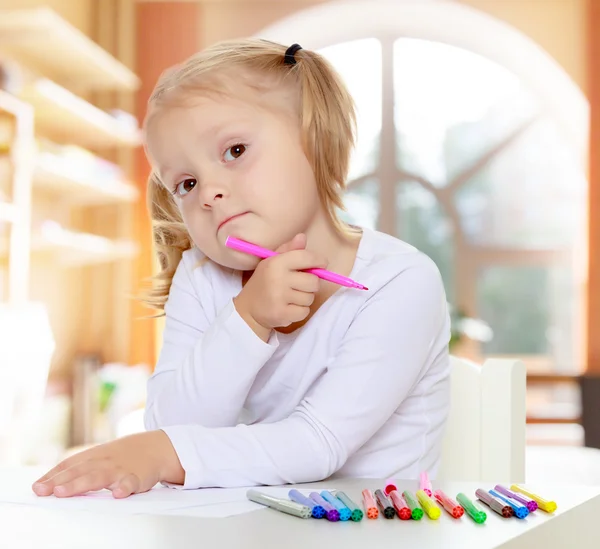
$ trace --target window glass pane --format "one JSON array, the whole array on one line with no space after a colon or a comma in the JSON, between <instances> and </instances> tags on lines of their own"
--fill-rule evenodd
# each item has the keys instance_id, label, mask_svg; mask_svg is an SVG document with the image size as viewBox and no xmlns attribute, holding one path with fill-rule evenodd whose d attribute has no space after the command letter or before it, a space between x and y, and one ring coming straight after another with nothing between
<instances>
[{"instance_id":1,"label":"window glass pane","mask_svg":"<svg viewBox=\"0 0 600 549\"><path fill-rule=\"evenodd\" d=\"M418 183L409 181L397 184L396 191L397 226L397 236L403 240L411 244L431 258L437 265L444 281L448 300L453 303L454 295L454 270L453 265L455 260L454 253L453 227L436 196Z\"/></svg>"},{"instance_id":2,"label":"window glass pane","mask_svg":"<svg viewBox=\"0 0 600 549\"><path fill-rule=\"evenodd\" d=\"M585 176L553 121L544 118L532 126L508 147L497 155L465 184L455 195L456 205L460 215L462 228L469 241L482 245L521 248L571 248L579 241L584 229L584 218L587 193L587 185Z\"/></svg>"},{"instance_id":3,"label":"window glass pane","mask_svg":"<svg viewBox=\"0 0 600 549\"><path fill-rule=\"evenodd\" d=\"M373 229L377 229L380 208L379 187L378 180L374 178L369 178L363 182L352 187L347 191L344 197L344 203L347 210L338 212L340 219L350 224Z\"/></svg>"},{"instance_id":4,"label":"window glass pane","mask_svg":"<svg viewBox=\"0 0 600 549\"><path fill-rule=\"evenodd\" d=\"M527 416L534 418L570 419L579 418L581 411L581 393L578 382L572 383L562 383L558 384L554 383L536 384L527 388Z\"/></svg>"},{"instance_id":5,"label":"window glass pane","mask_svg":"<svg viewBox=\"0 0 600 549\"><path fill-rule=\"evenodd\" d=\"M358 137L356 147L352 157L349 176L350 181L375 171L377 165L381 127L382 91L382 77L381 44L378 39L371 38L347 42L324 48L318 51L328 59L340 74L352 95L356 105Z\"/></svg>"},{"instance_id":6,"label":"window glass pane","mask_svg":"<svg viewBox=\"0 0 600 549\"><path fill-rule=\"evenodd\" d=\"M445 185L536 112L538 106L513 74L488 59L468 51L441 43L409 38L399 38L394 45L394 88L395 108L394 117L398 142L397 151L397 164L401 170L424 177L437 187Z\"/></svg>"},{"instance_id":7,"label":"window glass pane","mask_svg":"<svg viewBox=\"0 0 600 549\"><path fill-rule=\"evenodd\" d=\"M575 285L569 266L491 266L482 269L479 275L477 291L477 315L490 325L493 335L490 341L482 344L484 355L548 355L554 371L574 372L579 371L580 365L575 353L574 344L576 337L577 320L580 316L579 300L575 299Z\"/></svg>"},{"instance_id":8,"label":"window glass pane","mask_svg":"<svg viewBox=\"0 0 600 549\"><path fill-rule=\"evenodd\" d=\"M537 450L536 445L559 445L584 446L584 431L582 426L578 424L530 424L526 426L527 457L529 462L531 456L541 463L542 456L537 455ZM540 471L540 482L546 482L547 478L547 471L543 470L548 466L548 456L554 456L554 453L549 454L546 449L541 449L544 453L543 458L545 467ZM564 462L564 457L559 454L554 459L554 465L557 471L561 471L564 475L564 464L559 462ZM583 477L587 483L590 477L584 471L578 475L575 471L574 476L577 482ZM532 476L528 472L528 482L537 482L534 471Z\"/></svg>"}]
</instances>

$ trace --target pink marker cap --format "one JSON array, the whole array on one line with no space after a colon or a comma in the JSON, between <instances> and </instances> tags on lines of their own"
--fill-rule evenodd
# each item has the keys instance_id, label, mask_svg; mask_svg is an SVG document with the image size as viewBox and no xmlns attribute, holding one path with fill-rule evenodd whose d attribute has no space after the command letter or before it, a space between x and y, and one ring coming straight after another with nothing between
<instances>
[{"instance_id":1,"label":"pink marker cap","mask_svg":"<svg viewBox=\"0 0 600 549\"><path fill-rule=\"evenodd\" d=\"M394 479L390 478L388 479L387 479L385 483L384 494L389 497L391 491L397 490L397 487L395 482Z\"/></svg>"},{"instance_id":2,"label":"pink marker cap","mask_svg":"<svg viewBox=\"0 0 600 549\"><path fill-rule=\"evenodd\" d=\"M422 471L420 475L420 489L424 491L427 495L431 497L432 495L432 485L429 479L428 473L426 471Z\"/></svg>"}]
</instances>

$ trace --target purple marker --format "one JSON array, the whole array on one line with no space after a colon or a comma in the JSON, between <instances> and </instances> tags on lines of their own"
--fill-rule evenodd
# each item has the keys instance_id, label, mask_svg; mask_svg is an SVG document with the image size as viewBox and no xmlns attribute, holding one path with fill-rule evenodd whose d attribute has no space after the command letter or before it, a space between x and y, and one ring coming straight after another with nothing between
<instances>
[{"instance_id":1,"label":"purple marker","mask_svg":"<svg viewBox=\"0 0 600 549\"><path fill-rule=\"evenodd\" d=\"M340 515L338 510L336 509L323 498L322 498L320 494L316 492L311 492L309 496L315 502L322 507L326 512L325 516L328 521L336 522L340 520Z\"/></svg>"},{"instance_id":2,"label":"purple marker","mask_svg":"<svg viewBox=\"0 0 600 549\"><path fill-rule=\"evenodd\" d=\"M305 505L312 509L312 513L311 514L313 518L319 519L324 517L326 512L324 508L319 505L313 500L305 496L295 489L289 490L288 496L291 500L302 505Z\"/></svg>"},{"instance_id":3,"label":"purple marker","mask_svg":"<svg viewBox=\"0 0 600 549\"><path fill-rule=\"evenodd\" d=\"M494 490L526 506L529 512L535 512L538 508L538 504L533 500L521 494L512 491L505 487L501 485L496 485Z\"/></svg>"}]
</instances>

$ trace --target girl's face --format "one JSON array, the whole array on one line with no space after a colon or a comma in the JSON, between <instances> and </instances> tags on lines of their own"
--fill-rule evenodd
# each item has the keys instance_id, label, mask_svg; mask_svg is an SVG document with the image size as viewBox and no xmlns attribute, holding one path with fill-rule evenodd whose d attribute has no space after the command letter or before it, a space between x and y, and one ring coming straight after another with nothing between
<instances>
[{"instance_id":1,"label":"girl's face","mask_svg":"<svg viewBox=\"0 0 600 549\"><path fill-rule=\"evenodd\" d=\"M302 148L299 123L292 113L286 114L284 109L267 110L252 103L225 97L214 98L202 97L193 106L182 108L168 108L154 114L148 124L147 149L153 165L163 182L173 194L193 242L209 258L224 266L241 270L253 270L260 260L225 247L225 239L230 235L273 250L300 232L308 232L319 216L324 216L319 199L314 174Z\"/></svg>"}]
</instances>

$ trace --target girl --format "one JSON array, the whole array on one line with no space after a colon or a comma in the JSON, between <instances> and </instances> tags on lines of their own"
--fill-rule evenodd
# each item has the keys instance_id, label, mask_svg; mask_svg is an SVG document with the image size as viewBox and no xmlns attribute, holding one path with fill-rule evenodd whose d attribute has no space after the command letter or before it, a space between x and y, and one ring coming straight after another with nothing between
<instances>
[{"instance_id":1,"label":"girl","mask_svg":"<svg viewBox=\"0 0 600 549\"><path fill-rule=\"evenodd\" d=\"M163 75L151 97L144 126L146 150L153 170L149 182L149 201L161 270L148 301L166 314L163 347L154 373L149 381L144 432L98 446L66 459L32 486L38 495L70 496L108 487L117 498L150 489L157 483L186 488L274 485L317 481L331 476L415 478L424 469L434 476L439 463L442 434L449 407L449 319L441 276L432 261L414 248L384 233L345 225L338 219L354 136L354 105L340 78L322 57L295 44L289 48L260 39L219 43ZM225 246L228 235L280 252L264 261ZM327 268L364 284L368 290L340 287L304 271L316 267Z\"/></svg>"}]
</instances>

